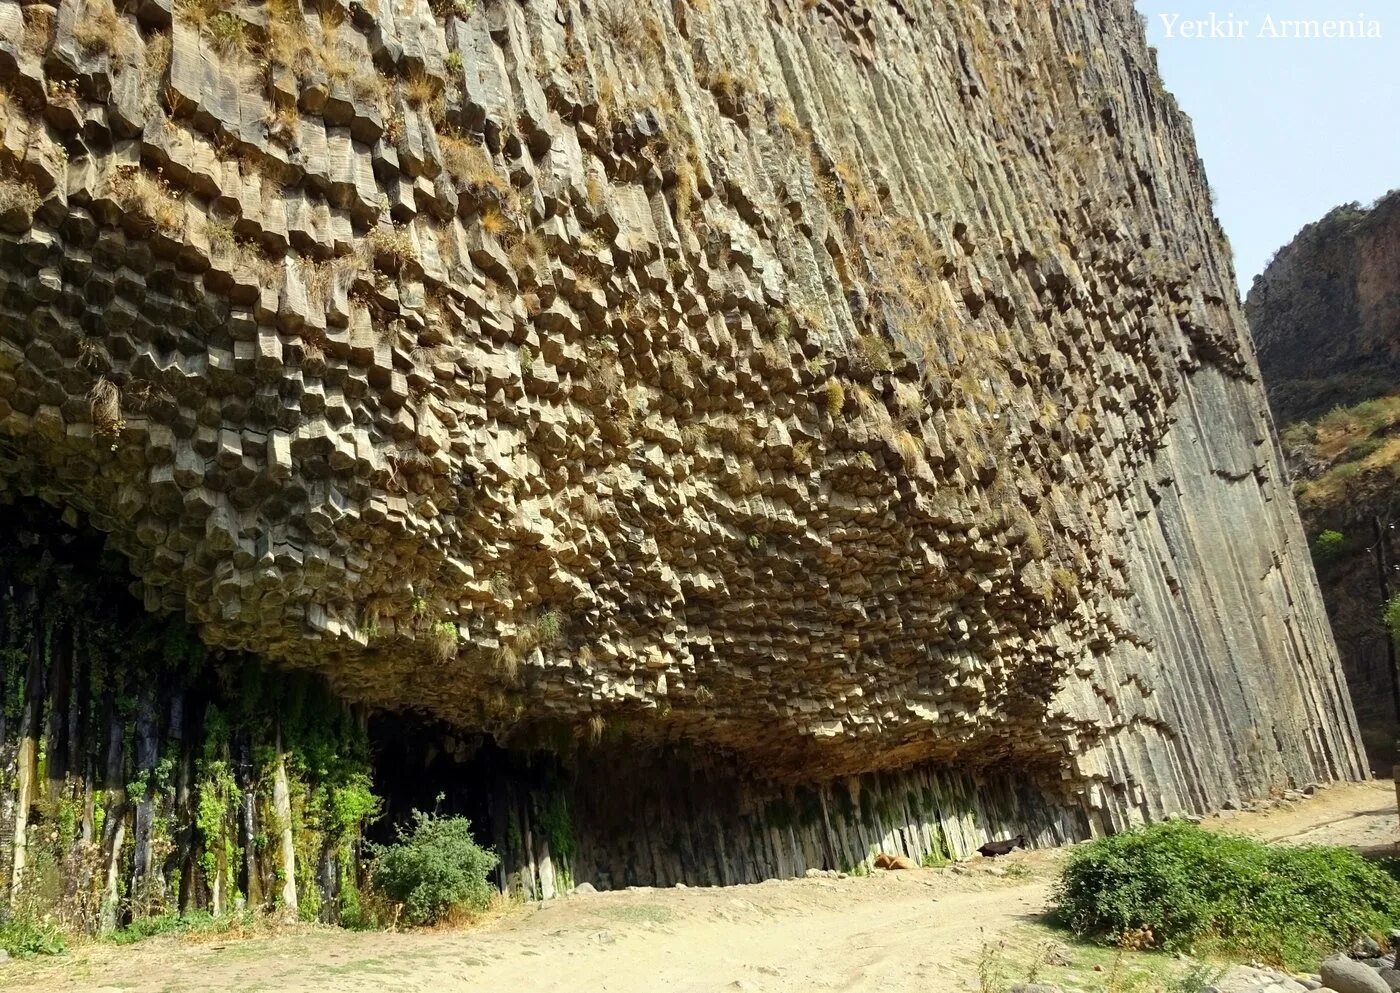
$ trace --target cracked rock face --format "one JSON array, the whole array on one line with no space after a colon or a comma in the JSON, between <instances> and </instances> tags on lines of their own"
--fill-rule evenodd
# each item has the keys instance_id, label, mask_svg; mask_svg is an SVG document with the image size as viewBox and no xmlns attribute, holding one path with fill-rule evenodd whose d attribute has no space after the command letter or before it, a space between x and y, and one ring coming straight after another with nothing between
<instances>
[{"instance_id":1,"label":"cracked rock face","mask_svg":"<svg viewBox=\"0 0 1400 993\"><path fill-rule=\"evenodd\" d=\"M1256 341L1274 415L1282 426L1322 415L1339 405L1348 406L1393 391L1400 372L1400 226L1400 191L1394 191L1366 209L1355 203L1338 207L1316 222L1305 226L1289 244L1281 248L1251 289L1245 306Z\"/></svg>"},{"instance_id":2,"label":"cracked rock face","mask_svg":"<svg viewBox=\"0 0 1400 993\"><path fill-rule=\"evenodd\" d=\"M187 613L210 643L325 672L342 694L376 706L417 709L515 741L558 730L712 746L771 780L810 780L926 762L1028 766L1118 823L1359 770L1355 729L1293 506L1281 475L1252 352L1187 122L1164 91L1128 0L1045 7L1021 3L480 0L231 7L64 0L57 7L0 0L0 477L9 492L38 494L111 535L149 608Z\"/></svg>"}]
</instances>

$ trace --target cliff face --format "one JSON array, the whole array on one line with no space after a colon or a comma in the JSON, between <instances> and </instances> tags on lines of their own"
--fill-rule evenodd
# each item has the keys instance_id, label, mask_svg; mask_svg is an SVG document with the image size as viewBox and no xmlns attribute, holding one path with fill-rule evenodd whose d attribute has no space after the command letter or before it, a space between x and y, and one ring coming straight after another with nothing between
<instances>
[{"instance_id":1,"label":"cliff face","mask_svg":"<svg viewBox=\"0 0 1400 993\"><path fill-rule=\"evenodd\" d=\"M1400 369L1400 219L1400 191L1393 191L1365 210L1356 204L1343 205L1301 231L1290 244L1281 249L1251 289L1245 304L1274 414L1281 424L1289 424L1392 392Z\"/></svg>"},{"instance_id":2,"label":"cliff face","mask_svg":"<svg viewBox=\"0 0 1400 993\"><path fill-rule=\"evenodd\" d=\"M1395 484L1400 471L1400 399L1395 392L1400 365L1400 194L1397 190L1364 210L1354 204L1337 208L1321 220L1304 228L1256 281L1246 305L1270 399L1281 427L1285 455L1292 469L1305 528L1317 547L1319 579L1372 766L1387 773L1393 760L1395 712L1387 629L1381 617L1386 595L1378 576L1377 550L1384 544L1388 562L1396 562L1392 525L1400 523ZM1400 583L1389 579L1389 593L1400 592ZM1318 545L1318 535L1334 532Z\"/></svg>"},{"instance_id":3,"label":"cliff face","mask_svg":"<svg viewBox=\"0 0 1400 993\"><path fill-rule=\"evenodd\" d=\"M1020 822L1050 841L1359 769L1355 730L1188 123L1162 89L1130 2L1027 3L481 0L252 8L65 0L56 8L0 0L4 207L0 215L0 431L4 485L88 520L125 555L147 608L185 614L209 644L324 674L342 697L377 708L414 709L522 746L572 734L623 740L634 757L700 753L710 782L745 781L757 798L815 783L800 832L736 798L730 808L637 785L637 818L579 808L598 845L575 847L576 862L633 879L735 878L796 869L875 842L916 852L940 820L957 847ZM699 804L714 831L662 857L641 813ZM831 799L833 778L861 775L878 808Z\"/></svg>"}]
</instances>

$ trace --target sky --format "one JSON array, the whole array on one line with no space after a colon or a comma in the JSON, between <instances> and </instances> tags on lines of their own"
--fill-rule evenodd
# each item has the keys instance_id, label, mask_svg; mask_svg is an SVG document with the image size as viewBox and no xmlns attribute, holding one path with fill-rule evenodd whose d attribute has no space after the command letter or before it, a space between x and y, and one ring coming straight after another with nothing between
<instances>
[{"instance_id":1,"label":"sky","mask_svg":"<svg viewBox=\"0 0 1400 993\"><path fill-rule=\"evenodd\" d=\"M1192 118L1198 148L1217 199L1217 213L1232 244L1242 297L1273 253L1293 238L1299 229L1340 204L1355 201L1367 204L1400 185L1400 0L1137 0L1137 8L1147 19L1148 42L1157 48L1160 73L1183 110ZM1280 23L1285 20L1329 20L1378 25L1381 38L1285 38ZM1216 14L1217 36L1188 37L1184 22L1206 20Z\"/></svg>"}]
</instances>

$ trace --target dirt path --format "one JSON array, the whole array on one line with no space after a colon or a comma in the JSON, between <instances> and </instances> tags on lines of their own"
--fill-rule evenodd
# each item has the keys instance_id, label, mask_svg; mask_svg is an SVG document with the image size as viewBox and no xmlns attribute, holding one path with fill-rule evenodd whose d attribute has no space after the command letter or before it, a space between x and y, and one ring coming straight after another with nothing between
<instances>
[{"instance_id":1,"label":"dirt path","mask_svg":"<svg viewBox=\"0 0 1400 993\"><path fill-rule=\"evenodd\" d=\"M430 993L639 993L744 990L779 993L817 990L904 993L976 989L977 960L985 942L1019 948L1038 938L1034 923L1046 908L1053 872L1062 852L1033 852L994 862L979 860L949 869L877 874L874 878L793 880L719 889L634 890L581 896L520 910L474 931L384 934L298 926L278 935L200 943L174 938L153 939L126 949L95 943L56 960L32 960L0 967L0 989L158 993L190 990L366 993L385 990ZM1297 806L1208 821L1206 825L1265 837L1364 845L1393 844L1397 835L1393 787L1388 783L1336 786Z\"/></svg>"}]
</instances>

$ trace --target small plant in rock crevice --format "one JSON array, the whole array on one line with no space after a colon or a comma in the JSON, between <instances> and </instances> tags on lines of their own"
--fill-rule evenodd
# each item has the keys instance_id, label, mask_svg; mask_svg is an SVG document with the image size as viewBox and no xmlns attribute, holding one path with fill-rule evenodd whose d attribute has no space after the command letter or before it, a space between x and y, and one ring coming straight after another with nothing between
<instances>
[{"instance_id":1,"label":"small plant in rock crevice","mask_svg":"<svg viewBox=\"0 0 1400 993\"><path fill-rule=\"evenodd\" d=\"M431 633L431 645L434 656L439 663L447 662L456 657L458 645L458 630L456 624L445 620L434 623Z\"/></svg>"}]
</instances>

